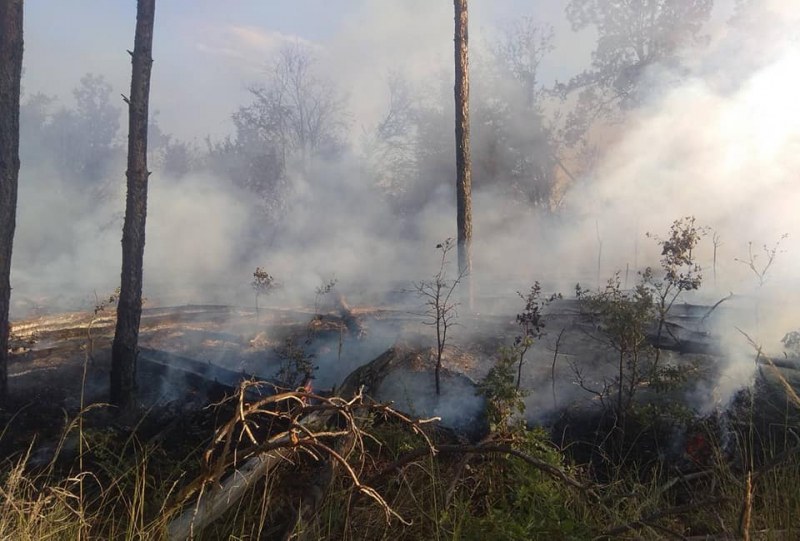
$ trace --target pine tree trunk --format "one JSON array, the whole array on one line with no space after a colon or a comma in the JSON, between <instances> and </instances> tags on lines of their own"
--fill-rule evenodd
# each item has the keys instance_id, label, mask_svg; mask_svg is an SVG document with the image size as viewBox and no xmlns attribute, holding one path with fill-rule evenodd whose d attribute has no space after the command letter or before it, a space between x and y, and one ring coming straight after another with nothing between
<instances>
[{"instance_id":1,"label":"pine tree trunk","mask_svg":"<svg viewBox=\"0 0 800 541\"><path fill-rule=\"evenodd\" d=\"M148 177L147 160L147 135L150 77L152 62L152 45L155 7L155 0L138 0L135 40L132 56L132 69L131 92L129 102L129 123L126 209L122 241L122 268L116 327L112 350L111 385L110 401L123 411L132 405L135 391L136 361L138 353L138 339L142 305L142 288Z\"/></svg>"},{"instance_id":2,"label":"pine tree trunk","mask_svg":"<svg viewBox=\"0 0 800 541\"><path fill-rule=\"evenodd\" d=\"M457 227L458 269L463 278L467 291L469 310L473 309L472 281L470 275L472 268L471 246L472 240L471 177L469 105L468 31L468 11L467 0L454 0L455 20L455 127L457 178Z\"/></svg>"},{"instance_id":3,"label":"pine tree trunk","mask_svg":"<svg viewBox=\"0 0 800 541\"><path fill-rule=\"evenodd\" d=\"M23 49L23 0L0 0L0 404L7 398L7 380L10 296L11 292L10 279L12 248L15 229L19 167L19 125L20 89Z\"/></svg>"}]
</instances>

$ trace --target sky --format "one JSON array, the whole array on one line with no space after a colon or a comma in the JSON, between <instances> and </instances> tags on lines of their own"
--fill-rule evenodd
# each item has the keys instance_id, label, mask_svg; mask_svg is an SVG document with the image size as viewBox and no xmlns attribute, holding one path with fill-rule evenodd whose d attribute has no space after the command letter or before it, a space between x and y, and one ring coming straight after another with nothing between
<instances>
[{"instance_id":1,"label":"sky","mask_svg":"<svg viewBox=\"0 0 800 541\"><path fill-rule=\"evenodd\" d=\"M182 139L203 139L206 135L223 136L231 131L230 114L247 101L247 88L261 80L270 55L286 40L302 40L321 49L323 61L338 81L345 80L354 116L365 122L379 114L381 104L376 102L376 88L385 84L387 73L395 68L419 75L448 70L452 55L452 2L441 0L183 0L160 0L157 5L150 109L157 111L162 128ZM71 92L85 73L103 74L118 94L128 94L130 71L127 49L132 49L136 2L132 0L83 0L74 3L61 0L37 0L26 4L25 22L24 91L29 94L42 92L70 103ZM592 33L574 34L564 16L562 0L485 0L471 2L470 30L473 43L523 15L554 26L559 58L552 57L543 72L553 78L567 79L588 63ZM386 66L385 72L377 71L375 66Z\"/></svg>"}]
</instances>

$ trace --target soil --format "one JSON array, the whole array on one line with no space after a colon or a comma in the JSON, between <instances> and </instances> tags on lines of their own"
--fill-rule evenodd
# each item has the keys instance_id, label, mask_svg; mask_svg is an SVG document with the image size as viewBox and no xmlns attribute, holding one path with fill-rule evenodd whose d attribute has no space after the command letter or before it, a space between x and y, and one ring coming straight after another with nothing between
<instances>
[{"instance_id":1,"label":"soil","mask_svg":"<svg viewBox=\"0 0 800 541\"><path fill-rule=\"evenodd\" d=\"M278 351L289 342L301 347L316 369L313 384L318 392L329 392L359 366L366 364L391 347L401 336L411 343L430 345L419 322L404 313L355 306L351 313L363 323L366 336L352 337L339 313L319 315L304 309L261 309L258 316L251 310L227 306L207 305L144 309L140 333L140 352L137 369L139 410L151 419L153 432L180 417L188 418L232 392L241 380L254 378L271 381L284 362ZM55 448L67 425L84 408L93 407L84 417L89 426L129 430L139 419L119 419L107 402L114 320L113 313L76 312L46 315L12 324L12 355L9 367L9 401L0 411L0 426L4 428L0 442L0 459L21 454L34 442L34 452L45 456ZM474 355L456 351L448 356L448 373L478 373ZM425 372L422 364L408 374Z\"/></svg>"},{"instance_id":2,"label":"soil","mask_svg":"<svg viewBox=\"0 0 800 541\"><path fill-rule=\"evenodd\" d=\"M444 424L469 431L480 421L481 401L474 393L475 383L485 376L502 345L511 343L518 330L513 315L462 315L452 333L444 356L445 397L433 399L432 329L420 318L404 310L357 306L348 308L365 332L354 337L338 310L321 316L306 308L262 309L257 316L253 310L219 305L145 308L142 319L138 373L140 410L167 424L177 417L192 415L231 392L243 378L273 379L286 361L280 354L281 347L291 344L300 347L315 370L312 385L318 392L331 392L352 373L401 342L409 352L374 390L376 399L394 401L398 407L421 416L442 415ZM34 437L38 445L52 447L83 406L96 405L87 421L99 426L135 425L136 420L119 419L105 402L107 398L113 325L113 311L97 313L81 312L47 315L13 323L13 353L9 368L10 401L0 412L0 458L24 452ZM575 301L554 302L546 319L546 333L526 355L521 386L529 391L526 402L529 421L538 422L569 405L572 410L597 407L591 396L575 384L574 367L581 366L587 382L602 381L613 351L598 338L597 328L581 317ZM707 388L725 362L712 331L714 322L705 317L709 308L680 305L670 319L677 327L671 336L685 337L681 344L699 343L695 352L664 351L665 360L699 367L692 377L698 391Z\"/></svg>"}]
</instances>

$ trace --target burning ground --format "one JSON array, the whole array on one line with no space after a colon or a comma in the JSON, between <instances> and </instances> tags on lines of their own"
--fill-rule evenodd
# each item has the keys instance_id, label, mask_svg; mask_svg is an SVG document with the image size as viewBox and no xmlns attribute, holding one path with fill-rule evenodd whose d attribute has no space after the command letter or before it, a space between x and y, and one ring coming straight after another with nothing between
<instances>
[{"instance_id":1,"label":"burning ground","mask_svg":"<svg viewBox=\"0 0 800 541\"><path fill-rule=\"evenodd\" d=\"M145 309L142 320L139 399L144 408L176 404L200 406L236 388L243 379L254 378L284 386L303 385L306 378L317 392L333 393L351 374L392 351L398 356L374 375L370 388L376 399L393 401L401 410L423 417L438 416L451 428L481 431L483 399L476 394L476 383L486 376L504 346L511 345L520 332L514 314L490 311L464 315L453 328L442 358L446 376L443 395L437 397L434 389L435 341L430 317L420 314L416 296L409 292L404 303L350 307L339 294L337 308L328 302L317 308L261 308L257 316L251 309L219 305L194 305ZM79 397L89 404L106 400L113 315L109 309L94 314L82 312L44 316L14 323L14 355L10 375L20 406L35 397L74 416L80 408ZM551 421L567 410L591 409L599 397L581 386L598 390L614 375L616 352L601 326L576 300L563 299L545 305L543 331L525 356L521 371L521 388L526 391L526 417L532 423ZM665 363L689 367L688 384L673 392L668 399L681 401L700 415L725 409L734 394L747 386L767 362L742 339L733 345L727 340L732 324L750 319L748 299L724 298L718 306L683 304L673 306L666 321L667 329L658 343ZM771 347L764 350L787 380L795 382L796 353ZM655 329L648 329L650 343L656 343ZM505 305L507 300L496 299L495 306Z\"/></svg>"},{"instance_id":2,"label":"burning ground","mask_svg":"<svg viewBox=\"0 0 800 541\"><path fill-rule=\"evenodd\" d=\"M142 535L176 539L234 531L274 538L343 527L335 536L360 538L349 519L342 526L317 520L322 509L339 516L337 489L353 497L346 513L384 513L381 529L397 521L410 540L461 526L418 518L418 526L402 517L418 511L419 498L434 498L469 510L472 531L484 533L496 527L495 509L515 510L515 499L531 490L540 497L552 490L572 502L566 506L570 524L583 515L580 537L673 527L685 533L708 533L708 513L724 505L721 532L753 528L733 520L738 503L729 493L745 478L748 512L760 513L768 531L794 531L753 502L753 479L769 478L758 493L764 503L779 495L774 486L792 482L800 443L796 443L798 343L796 331L772 341L786 305L769 301L762 281L756 296L725 295L713 303L700 303L701 270L692 254L706 233L688 216L674 222L667 237L654 239L663 251L658 267L637 272L633 288L622 284L634 278L617 273L601 288L575 287L575 298L544 294L538 282L515 296L491 295L481 282L473 311L447 296L463 283L448 277L447 241L437 247L443 258L433 280L384 290L358 287L351 293L333 278L316 287L313 303L297 303L298 290L278 283L260 267L253 274L254 309L227 305L148 306L144 312L138 359L138 408L121 416L102 403L108 393L113 297L98 301L93 313L46 314L14 324L13 395L0 448L16 476L46 476L87 488L75 469L93 474L90 493L114 509L111 522L97 521L90 531L103 537L127 522L118 515L127 502L120 479L106 470L109 457L139 479L141 468L154 472L153 497L162 507L139 510ZM627 501L645 486L655 487L651 505L666 506L665 515L595 504L604 497ZM560 519L537 516L552 507L525 506L551 535L565 534ZM267 490L263 511L240 507L254 491ZM774 247L766 267L751 258L748 267L763 278L778 252ZM425 468L433 457L444 478ZM507 476L495 485L497 468ZM782 503L794 510L793 498Z\"/></svg>"}]
</instances>

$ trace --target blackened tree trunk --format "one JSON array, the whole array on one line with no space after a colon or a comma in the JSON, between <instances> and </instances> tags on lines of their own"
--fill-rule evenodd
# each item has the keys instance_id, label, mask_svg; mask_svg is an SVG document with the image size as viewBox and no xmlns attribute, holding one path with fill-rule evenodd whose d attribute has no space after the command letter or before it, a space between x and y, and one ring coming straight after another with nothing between
<instances>
[{"instance_id":1,"label":"blackened tree trunk","mask_svg":"<svg viewBox=\"0 0 800 541\"><path fill-rule=\"evenodd\" d=\"M10 295L10 276L12 249L15 227L19 167L19 125L20 93L23 47L23 0L0 0L0 402L5 401L7 394L7 379Z\"/></svg>"},{"instance_id":2,"label":"blackened tree trunk","mask_svg":"<svg viewBox=\"0 0 800 541\"><path fill-rule=\"evenodd\" d=\"M138 0L134 50L132 54L132 69L131 92L129 102L129 123L126 209L122 241L122 268L116 327L112 350L111 385L111 402L122 410L131 406L134 397L138 340L142 303L143 257L144 252L148 178L150 173L147 168L147 140L149 96L155 4L155 0Z\"/></svg>"},{"instance_id":3,"label":"blackened tree trunk","mask_svg":"<svg viewBox=\"0 0 800 541\"><path fill-rule=\"evenodd\" d=\"M471 273L472 267L471 245L472 241L471 177L469 102L468 34L468 9L467 0L454 0L455 22L455 127L457 178L457 237L459 274L466 283L469 307L471 311L473 301Z\"/></svg>"}]
</instances>

